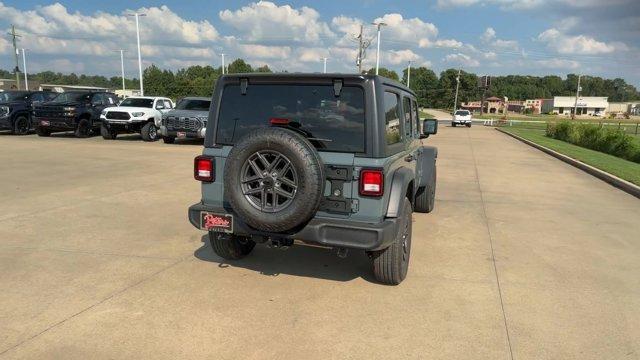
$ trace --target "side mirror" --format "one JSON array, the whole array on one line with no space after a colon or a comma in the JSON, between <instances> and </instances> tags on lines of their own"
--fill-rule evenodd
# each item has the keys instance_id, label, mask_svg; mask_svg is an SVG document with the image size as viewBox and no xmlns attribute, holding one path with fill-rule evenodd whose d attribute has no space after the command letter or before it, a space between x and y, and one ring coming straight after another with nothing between
<instances>
[{"instance_id":1,"label":"side mirror","mask_svg":"<svg viewBox=\"0 0 640 360\"><path fill-rule=\"evenodd\" d=\"M421 134L421 138L426 138L430 135L437 134L438 125L438 121L435 119L426 119L425 121L424 119L422 130L423 128L423 133Z\"/></svg>"}]
</instances>

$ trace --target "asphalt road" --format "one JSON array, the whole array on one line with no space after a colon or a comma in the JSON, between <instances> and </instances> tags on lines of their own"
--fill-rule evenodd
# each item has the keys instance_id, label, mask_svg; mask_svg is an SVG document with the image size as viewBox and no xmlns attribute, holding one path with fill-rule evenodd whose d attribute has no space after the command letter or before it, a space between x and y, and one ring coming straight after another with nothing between
<instances>
[{"instance_id":1,"label":"asphalt road","mask_svg":"<svg viewBox=\"0 0 640 360\"><path fill-rule=\"evenodd\" d=\"M287 251L258 247L248 259L230 264L222 262L202 240L202 233L187 223L186 207L199 199L199 185L192 178L192 158L201 151L198 145L145 144L135 137L119 140L0 136L0 359L121 359L126 358L309 359L640 359L640 200L494 130L480 126L456 129L444 126L428 142L439 147L437 203L432 214L415 214L411 265L406 281L398 287L381 286L373 282L366 256L353 251L343 260L327 250L297 245Z\"/></svg>"}]
</instances>

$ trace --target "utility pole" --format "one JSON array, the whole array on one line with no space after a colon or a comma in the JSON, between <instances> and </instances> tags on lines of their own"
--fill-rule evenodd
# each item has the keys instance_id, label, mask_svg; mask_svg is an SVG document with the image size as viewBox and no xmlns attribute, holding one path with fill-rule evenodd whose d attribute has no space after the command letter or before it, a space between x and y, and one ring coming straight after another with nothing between
<instances>
[{"instance_id":1,"label":"utility pole","mask_svg":"<svg viewBox=\"0 0 640 360\"><path fill-rule=\"evenodd\" d=\"M137 44L139 72L140 95L140 96L144 96L143 76L142 67L141 53L140 38L139 21L139 17L144 16L146 16L146 14L140 13L135 13L133 14L127 14L130 16L134 16L135 18L136 24Z\"/></svg>"},{"instance_id":2,"label":"utility pole","mask_svg":"<svg viewBox=\"0 0 640 360\"><path fill-rule=\"evenodd\" d=\"M126 90L125 81L124 61L124 56L123 54L125 50L121 49L118 51L120 52L121 64L121 70L122 84L122 88L124 92Z\"/></svg>"},{"instance_id":3,"label":"utility pole","mask_svg":"<svg viewBox=\"0 0 640 360\"><path fill-rule=\"evenodd\" d=\"M378 22L380 23L374 23L372 24L377 26L377 44L376 63L376 75L378 75L379 74L380 46L381 26L386 26L387 24L383 22Z\"/></svg>"},{"instance_id":4,"label":"utility pole","mask_svg":"<svg viewBox=\"0 0 640 360\"><path fill-rule=\"evenodd\" d=\"M454 115L457 108L458 95L459 89L460 79L461 69L459 69L458 72L456 79L456 88L454 104L453 111Z\"/></svg>"},{"instance_id":5,"label":"utility pole","mask_svg":"<svg viewBox=\"0 0 640 360\"><path fill-rule=\"evenodd\" d=\"M19 74L20 72L19 65L19 61L18 57L19 51L17 47L16 38L21 36L16 34L15 29L15 27L12 23L11 27L12 31L8 34L12 36L13 49L14 47L15 65L16 65L14 71L16 79L16 89L19 90L20 88L20 78Z\"/></svg>"},{"instance_id":6,"label":"utility pole","mask_svg":"<svg viewBox=\"0 0 640 360\"><path fill-rule=\"evenodd\" d=\"M29 91L28 78L26 61L26 53L25 55L26 49L22 48L23 68L24 78L25 86L25 90Z\"/></svg>"},{"instance_id":7,"label":"utility pole","mask_svg":"<svg viewBox=\"0 0 640 360\"><path fill-rule=\"evenodd\" d=\"M225 54L223 53L221 53L221 60L222 58L221 63L222 64L221 67L222 75L226 74L225 73L225 63L224 58Z\"/></svg>"},{"instance_id":8,"label":"utility pole","mask_svg":"<svg viewBox=\"0 0 640 360\"><path fill-rule=\"evenodd\" d=\"M410 85L410 79L411 67L412 61L410 61L408 62L407 77L407 87L411 86Z\"/></svg>"},{"instance_id":9,"label":"utility pole","mask_svg":"<svg viewBox=\"0 0 640 360\"><path fill-rule=\"evenodd\" d=\"M577 88L576 92L576 96L574 106L574 110L572 115L572 119L575 119L575 117L577 114L577 106L579 94L581 89L580 90L581 76L583 76L579 74L578 77Z\"/></svg>"},{"instance_id":10,"label":"utility pole","mask_svg":"<svg viewBox=\"0 0 640 360\"><path fill-rule=\"evenodd\" d=\"M363 30L363 26L364 25L360 24L360 30L359 35L356 36L356 40L357 38L359 44L358 48L358 52L356 60L356 64L358 68L358 73L362 75L362 63L364 59L365 57L366 59L366 49L370 46L371 42L371 39L367 40L364 39Z\"/></svg>"},{"instance_id":11,"label":"utility pole","mask_svg":"<svg viewBox=\"0 0 640 360\"><path fill-rule=\"evenodd\" d=\"M327 60L328 58L326 57L324 57L322 58L324 63L323 68L323 73L327 74Z\"/></svg>"}]
</instances>

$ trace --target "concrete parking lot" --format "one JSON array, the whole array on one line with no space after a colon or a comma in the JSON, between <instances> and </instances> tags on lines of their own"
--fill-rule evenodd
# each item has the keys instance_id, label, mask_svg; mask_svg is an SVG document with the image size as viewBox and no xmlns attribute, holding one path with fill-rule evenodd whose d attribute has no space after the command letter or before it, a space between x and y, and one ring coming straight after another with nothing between
<instances>
[{"instance_id":1,"label":"concrete parking lot","mask_svg":"<svg viewBox=\"0 0 640 360\"><path fill-rule=\"evenodd\" d=\"M296 245L287 251L259 247L245 260L227 264L213 254L200 233L187 222L186 207L199 199L199 184L192 180L192 158L202 150L196 143L180 144L144 143L134 136L111 141L56 136L51 138L0 136L0 359L121 359L125 358L310 359L640 359L640 200L494 130L474 125L471 129L443 127L429 142L439 147L437 204L433 214L415 214L411 265L406 281L395 288L374 283L365 254L352 252L343 260L327 250Z\"/></svg>"}]
</instances>

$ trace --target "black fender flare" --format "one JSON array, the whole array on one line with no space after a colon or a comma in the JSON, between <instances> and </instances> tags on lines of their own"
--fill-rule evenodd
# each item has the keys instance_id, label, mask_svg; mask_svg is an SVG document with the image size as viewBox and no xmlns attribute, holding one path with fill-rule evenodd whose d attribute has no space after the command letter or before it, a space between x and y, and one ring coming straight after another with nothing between
<instances>
[{"instance_id":1,"label":"black fender flare","mask_svg":"<svg viewBox=\"0 0 640 360\"><path fill-rule=\"evenodd\" d=\"M431 178L431 174L433 173L436 166L436 162L438 151L436 147L430 146L422 146L421 150L421 154L419 158L416 171L418 180L418 187L424 187L428 185Z\"/></svg>"},{"instance_id":2,"label":"black fender flare","mask_svg":"<svg viewBox=\"0 0 640 360\"><path fill-rule=\"evenodd\" d=\"M404 167L400 167L394 172L390 189L389 199L386 216L390 218L396 218L404 207L404 203L406 200L406 196L409 185L414 179L414 173L411 169ZM415 186L411 197L415 196Z\"/></svg>"}]
</instances>

